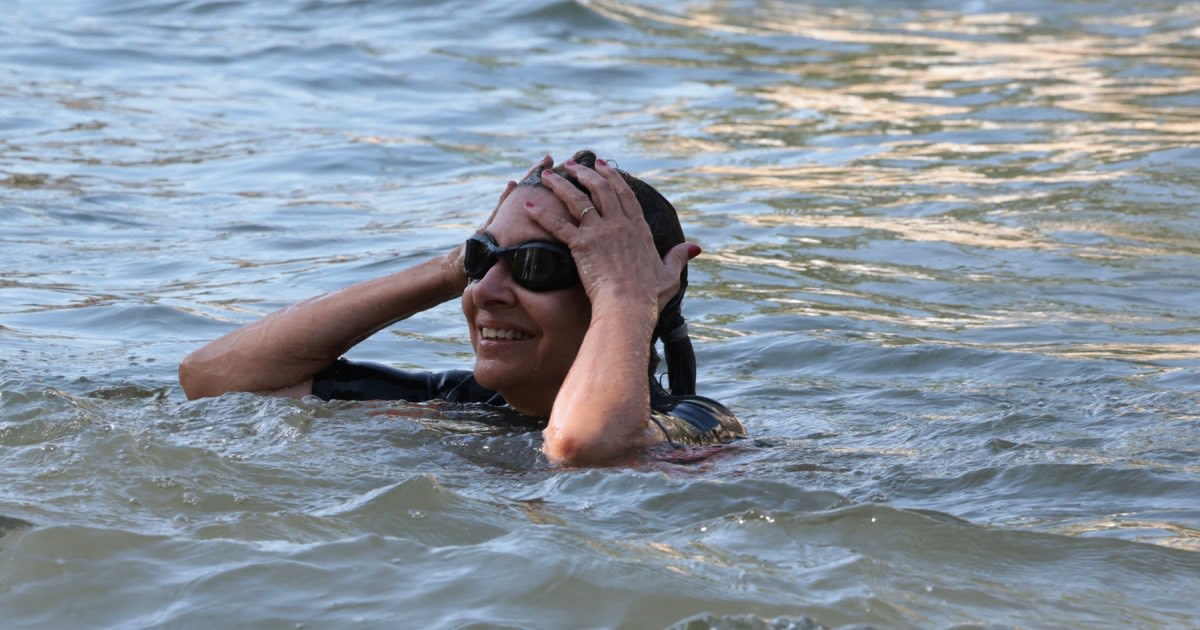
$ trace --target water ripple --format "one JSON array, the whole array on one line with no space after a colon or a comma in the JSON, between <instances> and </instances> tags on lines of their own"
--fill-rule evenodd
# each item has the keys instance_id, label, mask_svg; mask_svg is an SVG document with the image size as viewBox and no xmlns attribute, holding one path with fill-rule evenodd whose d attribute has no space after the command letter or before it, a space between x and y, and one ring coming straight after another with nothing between
<instances>
[{"instance_id":1,"label":"water ripple","mask_svg":"<svg viewBox=\"0 0 1200 630\"><path fill-rule=\"evenodd\" d=\"M1197 420L1200 415L1197 213L1200 130L1196 6L1171 2L804 2L464 1L18 0L0 28L0 220L0 605L13 625L386 625L554 627L978 627L982 625L1185 627L1197 626ZM662 188L705 253L692 263L688 308L704 391L736 408L755 438L727 449L650 456L613 469L561 470L544 461L537 432L476 408L267 400L243 394L186 402L173 375L180 355L271 309L411 264L455 245L492 206L502 185L548 150L559 156L589 146ZM355 348L356 358L439 370L471 364L458 305L447 303Z\"/></svg>"}]
</instances>

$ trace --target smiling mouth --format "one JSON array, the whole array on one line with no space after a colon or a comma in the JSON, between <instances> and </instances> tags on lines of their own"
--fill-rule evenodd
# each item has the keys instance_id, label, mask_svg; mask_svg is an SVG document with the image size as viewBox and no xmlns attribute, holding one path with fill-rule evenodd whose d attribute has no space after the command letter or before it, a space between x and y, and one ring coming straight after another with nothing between
<instances>
[{"instance_id":1,"label":"smiling mouth","mask_svg":"<svg viewBox=\"0 0 1200 630\"><path fill-rule=\"evenodd\" d=\"M498 329L484 327L480 329L480 335L481 339L490 340L522 340L531 338L533 336L522 332L509 329Z\"/></svg>"}]
</instances>

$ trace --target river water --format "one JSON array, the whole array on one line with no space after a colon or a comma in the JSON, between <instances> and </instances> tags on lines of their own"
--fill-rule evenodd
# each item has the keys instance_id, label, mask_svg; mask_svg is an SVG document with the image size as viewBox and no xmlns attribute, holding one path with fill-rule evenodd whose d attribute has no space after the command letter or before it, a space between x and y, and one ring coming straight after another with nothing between
<instances>
[{"instance_id":1,"label":"river water","mask_svg":"<svg viewBox=\"0 0 1200 630\"><path fill-rule=\"evenodd\" d=\"M1148 0L708 1L526 0L6 0L0 22L0 622L5 627L874 628L1200 627L1200 4ZM701 245L686 306L700 359L699 390L737 410L754 439L709 452L654 456L609 469L555 469L538 454L539 436L487 428L474 410L434 405L319 403L233 395L188 403L175 381L177 360L206 341L275 308L419 261L459 243L491 207L504 185L548 151L560 159L586 146L653 182L678 206L690 237ZM351 357L435 370L470 366L470 346L457 304L449 303L393 327L354 350Z\"/></svg>"}]
</instances>

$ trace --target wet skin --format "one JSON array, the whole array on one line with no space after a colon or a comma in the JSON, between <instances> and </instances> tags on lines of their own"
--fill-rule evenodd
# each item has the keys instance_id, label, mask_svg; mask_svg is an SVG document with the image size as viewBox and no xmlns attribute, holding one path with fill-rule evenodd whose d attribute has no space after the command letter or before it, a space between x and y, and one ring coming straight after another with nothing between
<instances>
[{"instance_id":1,"label":"wet skin","mask_svg":"<svg viewBox=\"0 0 1200 630\"><path fill-rule=\"evenodd\" d=\"M556 395L574 361L590 324L591 306L582 286L546 292L529 291L516 284L506 263L502 259L494 265L481 280L471 281L464 290L462 304L476 356L475 377L481 385L501 392L513 407L533 415L549 415ZM553 193L543 188L518 187L504 200L486 229L502 248L534 240L557 240L531 218L530 211L557 214L569 219L567 208Z\"/></svg>"}]
</instances>

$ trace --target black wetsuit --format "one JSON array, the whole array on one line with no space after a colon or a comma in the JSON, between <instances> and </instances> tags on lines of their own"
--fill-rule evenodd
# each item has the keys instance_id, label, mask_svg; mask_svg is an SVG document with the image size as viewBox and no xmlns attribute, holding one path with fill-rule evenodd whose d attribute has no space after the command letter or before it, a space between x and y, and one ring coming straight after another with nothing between
<instances>
[{"instance_id":1,"label":"black wetsuit","mask_svg":"<svg viewBox=\"0 0 1200 630\"><path fill-rule=\"evenodd\" d=\"M353 362L342 359L313 377L312 394L326 400L402 400L412 402L442 400L453 403L479 403L501 407L508 405L501 395L478 384L471 371L459 370L440 372L405 371L376 364ZM672 445L703 446L728 442L746 435L741 423L731 411L719 402L700 396L673 396L652 380L651 385L651 418L663 431Z\"/></svg>"}]
</instances>

